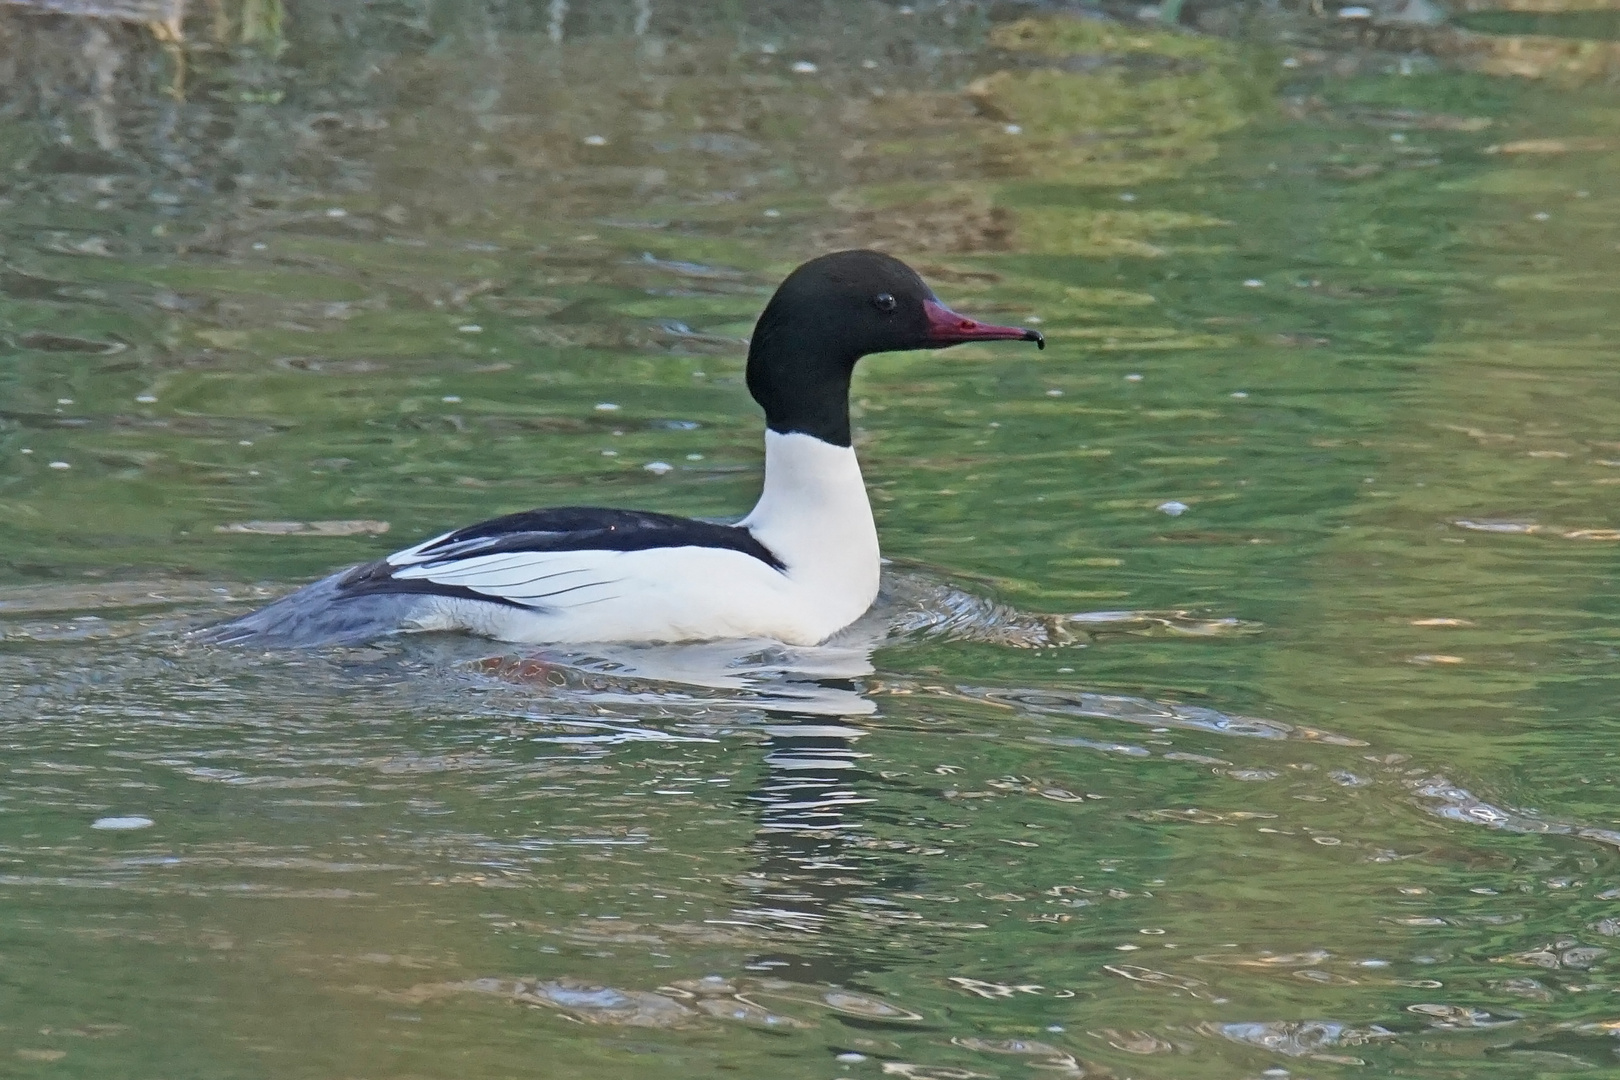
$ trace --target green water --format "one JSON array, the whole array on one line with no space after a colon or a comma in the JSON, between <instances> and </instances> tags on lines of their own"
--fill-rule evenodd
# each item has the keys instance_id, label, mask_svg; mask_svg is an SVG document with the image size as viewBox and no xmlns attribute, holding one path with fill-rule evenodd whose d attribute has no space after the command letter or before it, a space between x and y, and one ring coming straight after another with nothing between
<instances>
[{"instance_id":1,"label":"green water","mask_svg":"<svg viewBox=\"0 0 1620 1080\"><path fill-rule=\"evenodd\" d=\"M1210 40L1076 22L1007 25L962 6L656 7L342 4L193 34L178 100L173 62L144 29L5 15L10 67L0 141L0 1072L38 1077L916 1077L1591 1076L1620 1074L1620 802L1619 374L1620 100L1612 86L1544 85L1377 57L1292 63L1284 39ZM588 502L721 517L746 511L758 489L759 420L742 384L743 335L778 277L813 252L860 243L904 255L960 310L1005 322L1040 319L1047 351L981 348L872 358L858 372L856 429L892 576L869 674L852 654L595 656L427 638L317 655L239 653L188 646L181 631L453 525L533 505Z\"/></svg>"},{"instance_id":2,"label":"green water","mask_svg":"<svg viewBox=\"0 0 1620 1080\"><path fill-rule=\"evenodd\" d=\"M1620 13L1612 10L1592 10L1549 13L1506 11L1486 11L1458 19L1461 25L1481 31L1505 34L1529 34L1603 41L1620 39Z\"/></svg>"}]
</instances>

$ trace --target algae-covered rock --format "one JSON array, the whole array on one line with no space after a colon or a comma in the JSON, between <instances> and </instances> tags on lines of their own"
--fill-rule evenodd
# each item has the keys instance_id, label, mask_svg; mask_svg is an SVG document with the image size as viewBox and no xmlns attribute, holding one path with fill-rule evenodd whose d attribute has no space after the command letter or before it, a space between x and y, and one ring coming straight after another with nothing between
<instances>
[{"instance_id":1,"label":"algae-covered rock","mask_svg":"<svg viewBox=\"0 0 1620 1080\"><path fill-rule=\"evenodd\" d=\"M1047 69L1031 71L1002 71L970 83L967 93L981 113L1008 126L984 148L994 173L1103 186L1131 185L1178 175L1188 167L1211 159L1217 151L1216 137L1243 125L1253 115L1243 93L1226 72L1214 69L1144 78L1121 69L1082 73Z\"/></svg>"},{"instance_id":2,"label":"algae-covered rock","mask_svg":"<svg viewBox=\"0 0 1620 1080\"><path fill-rule=\"evenodd\" d=\"M1057 58L1091 55L1114 57L1129 54L1151 55L1168 59L1221 60L1231 56L1231 47L1225 41L1172 31L1136 28L1092 18L1032 17L997 26L990 34L990 44L996 48Z\"/></svg>"}]
</instances>

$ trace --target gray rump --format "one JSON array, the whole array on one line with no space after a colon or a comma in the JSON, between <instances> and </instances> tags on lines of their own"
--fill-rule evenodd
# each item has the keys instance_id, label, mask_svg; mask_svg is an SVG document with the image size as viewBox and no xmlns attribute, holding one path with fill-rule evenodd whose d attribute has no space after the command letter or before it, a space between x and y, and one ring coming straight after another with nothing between
<instances>
[{"instance_id":1,"label":"gray rump","mask_svg":"<svg viewBox=\"0 0 1620 1080\"><path fill-rule=\"evenodd\" d=\"M208 644L289 647L358 644L401 631L429 598L411 593L378 593L355 595L345 590L341 584L352 568L328 576L243 617L194 632L192 639Z\"/></svg>"}]
</instances>

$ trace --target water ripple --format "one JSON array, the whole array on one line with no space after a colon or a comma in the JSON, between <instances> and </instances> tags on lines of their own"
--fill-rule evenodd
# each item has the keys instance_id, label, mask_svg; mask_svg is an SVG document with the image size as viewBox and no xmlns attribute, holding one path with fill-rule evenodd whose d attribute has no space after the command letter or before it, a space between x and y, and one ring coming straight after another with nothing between
<instances>
[{"instance_id":1,"label":"water ripple","mask_svg":"<svg viewBox=\"0 0 1620 1080\"><path fill-rule=\"evenodd\" d=\"M1322 1054L1323 1050L1345 1046L1359 1046L1395 1038L1395 1033L1378 1025L1358 1028L1337 1021L1319 1020L1252 1022L1205 1025L1204 1030L1232 1041L1291 1057L1306 1057L1331 1063L1362 1064L1358 1059Z\"/></svg>"}]
</instances>

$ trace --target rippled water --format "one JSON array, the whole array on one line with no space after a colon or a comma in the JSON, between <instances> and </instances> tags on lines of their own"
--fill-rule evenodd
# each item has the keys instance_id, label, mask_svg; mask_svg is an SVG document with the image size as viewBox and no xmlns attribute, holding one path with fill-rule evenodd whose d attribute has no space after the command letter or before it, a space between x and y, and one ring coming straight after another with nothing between
<instances>
[{"instance_id":1,"label":"rippled water","mask_svg":"<svg viewBox=\"0 0 1620 1080\"><path fill-rule=\"evenodd\" d=\"M871 1077L1545 1076L1620 1071L1620 720L1618 332L1620 114L1604 20L1470 14L1466 29L1185 10L1217 35L961 6L589 4L218 5L184 22L178 46L141 24L4 11L0 167L0 1060L17 1075ZM890 565L879 608L828 646L536 649L429 636L334 652L264 654L189 646L182 631L451 525L537 504L591 502L723 517L756 494L760 422L742 384L743 337L776 279L805 255L857 243L901 253L963 311L1042 326L1045 354L965 349L870 359L857 375L857 435Z\"/></svg>"}]
</instances>

